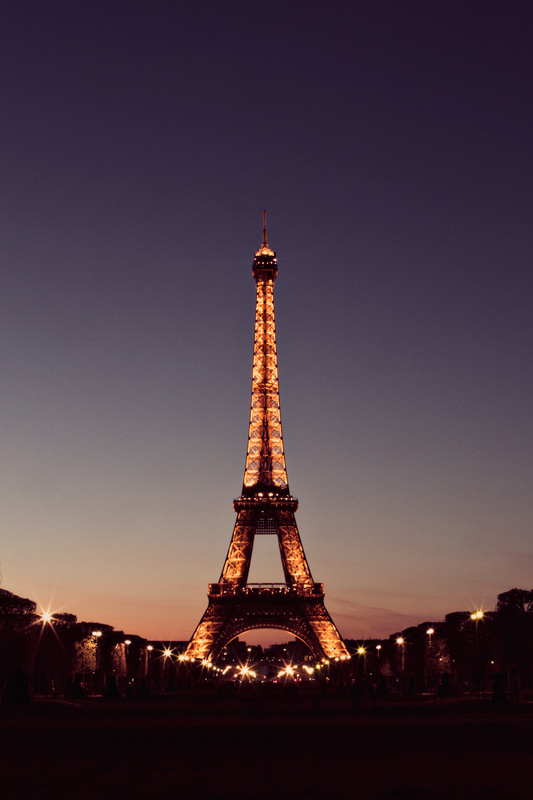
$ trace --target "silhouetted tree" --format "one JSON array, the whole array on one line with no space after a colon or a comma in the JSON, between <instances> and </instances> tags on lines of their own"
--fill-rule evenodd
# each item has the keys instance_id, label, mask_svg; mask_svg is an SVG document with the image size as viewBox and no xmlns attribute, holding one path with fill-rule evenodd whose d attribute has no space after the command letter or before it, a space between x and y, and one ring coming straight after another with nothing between
<instances>
[{"instance_id":1,"label":"silhouetted tree","mask_svg":"<svg viewBox=\"0 0 533 800\"><path fill-rule=\"evenodd\" d=\"M533 590L526 590L514 588L498 595L497 598L496 613L514 613L533 614Z\"/></svg>"},{"instance_id":2,"label":"silhouetted tree","mask_svg":"<svg viewBox=\"0 0 533 800\"><path fill-rule=\"evenodd\" d=\"M498 649L498 661L508 672L510 687L513 691L517 691L521 688L532 688L533 638L533 590L526 590L514 588L498 595L495 615Z\"/></svg>"},{"instance_id":3,"label":"silhouetted tree","mask_svg":"<svg viewBox=\"0 0 533 800\"><path fill-rule=\"evenodd\" d=\"M6 590L0 588L0 685L5 692L8 699L20 700L28 697L29 676L33 669L37 637L36 623L38 619L36 612L36 604L28 599L17 596Z\"/></svg>"},{"instance_id":4,"label":"silhouetted tree","mask_svg":"<svg viewBox=\"0 0 533 800\"><path fill-rule=\"evenodd\" d=\"M445 617L445 624L440 628L445 639L456 684L460 686L469 682L474 668L475 650L475 643L474 638L475 632L470 619L470 613L466 611L448 613Z\"/></svg>"}]
</instances>

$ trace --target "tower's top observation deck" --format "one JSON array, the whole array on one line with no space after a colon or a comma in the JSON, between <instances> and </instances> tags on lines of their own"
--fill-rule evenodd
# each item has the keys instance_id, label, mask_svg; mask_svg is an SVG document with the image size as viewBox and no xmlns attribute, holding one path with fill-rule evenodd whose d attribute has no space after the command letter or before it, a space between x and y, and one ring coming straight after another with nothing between
<instances>
[{"instance_id":1,"label":"tower's top observation deck","mask_svg":"<svg viewBox=\"0 0 533 800\"><path fill-rule=\"evenodd\" d=\"M263 210L263 235L261 248L255 253L253 267L253 275L256 280L261 278L274 280L277 276L277 264L275 252L270 249L268 245L267 236L266 219L267 211Z\"/></svg>"}]
</instances>

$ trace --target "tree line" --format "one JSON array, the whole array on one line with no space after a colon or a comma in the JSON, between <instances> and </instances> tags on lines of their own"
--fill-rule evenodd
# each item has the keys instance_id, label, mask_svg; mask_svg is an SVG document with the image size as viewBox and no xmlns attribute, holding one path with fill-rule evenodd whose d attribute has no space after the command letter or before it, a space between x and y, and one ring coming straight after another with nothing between
<instances>
[{"instance_id":1,"label":"tree line","mask_svg":"<svg viewBox=\"0 0 533 800\"><path fill-rule=\"evenodd\" d=\"M447 614L443 620L427 622L395 633L386 639L347 640L351 655L349 671L343 670L350 682L378 690L408 693L473 694L491 691L503 698L533 696L533 591L515 588L498 595L495 610L479 612L458 611ZM81 695L88 693L125 694L149 689L157 691L172 690L180 664L179 655L187 643L158 643L114 630L111 626L94 622L79 622L73 614L39 614L33 601L0 588L0 701L18 701L28 699L32 694Z\"/></svg>"}]
</instances>

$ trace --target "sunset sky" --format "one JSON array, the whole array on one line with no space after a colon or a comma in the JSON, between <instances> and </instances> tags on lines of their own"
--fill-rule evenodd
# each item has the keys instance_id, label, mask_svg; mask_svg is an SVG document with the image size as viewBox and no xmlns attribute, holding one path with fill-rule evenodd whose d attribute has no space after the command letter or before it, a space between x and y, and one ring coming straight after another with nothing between
<instances>
[{"instance_id":1,"label":"sunset sky","mask_svg":"<svg viewBox=\"0 0 533 800\"><path fill-rule=\"evenodd\" d=\"M314 579L325 583L327 607L345 637L383 636L456 610L494 607L498 592L533 586L532 263L533 237L533 4L411 0L304 2L138 0L5 2L0 10L1 183L0 555L4 589L89 620L152 638L188 639L206 607L207 583L218 580L235 521L232 502L242 487L250 397L255 291L250 265L261 240L262 208L269 210L269 244L277 252L276 313L283 427L290 488L301 504L296 517ZM283 580L274 537L260 537L250 580Z\"/></svg>"}]
</instances>

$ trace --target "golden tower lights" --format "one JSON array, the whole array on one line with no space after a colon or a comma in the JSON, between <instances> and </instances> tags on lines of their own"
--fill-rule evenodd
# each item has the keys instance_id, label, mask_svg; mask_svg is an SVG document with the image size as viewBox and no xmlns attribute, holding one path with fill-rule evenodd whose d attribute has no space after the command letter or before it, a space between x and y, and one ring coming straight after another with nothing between
<instances>
[{"instance_id":1,"label":"golden tower lights","mask_svg":"<svg viewBox=\"0 0 533 800\"><path fill-rule=\"evenodd\" d=\"M299 503L289 492L284 453L280 409L274 305L274 284L278 271L276 255L267 244L266 211L263 211L263 244L255 254L252 271L256 284L256 307L250 419L242 494L233 503L237 517L227 556L218 583L209 585L208 606L189 643L186 654L190 658L212 659L216 657L226 644L235 637L253 628L280 628L293 634L306 643L317 658L344 659L349 656L346 647L325 607L323 584L314 582L304 553L294 515ZM277 535L285 580L284 584L253 585L247 583L255 535L262 534Z\"/></svg>"}]
</instances>

